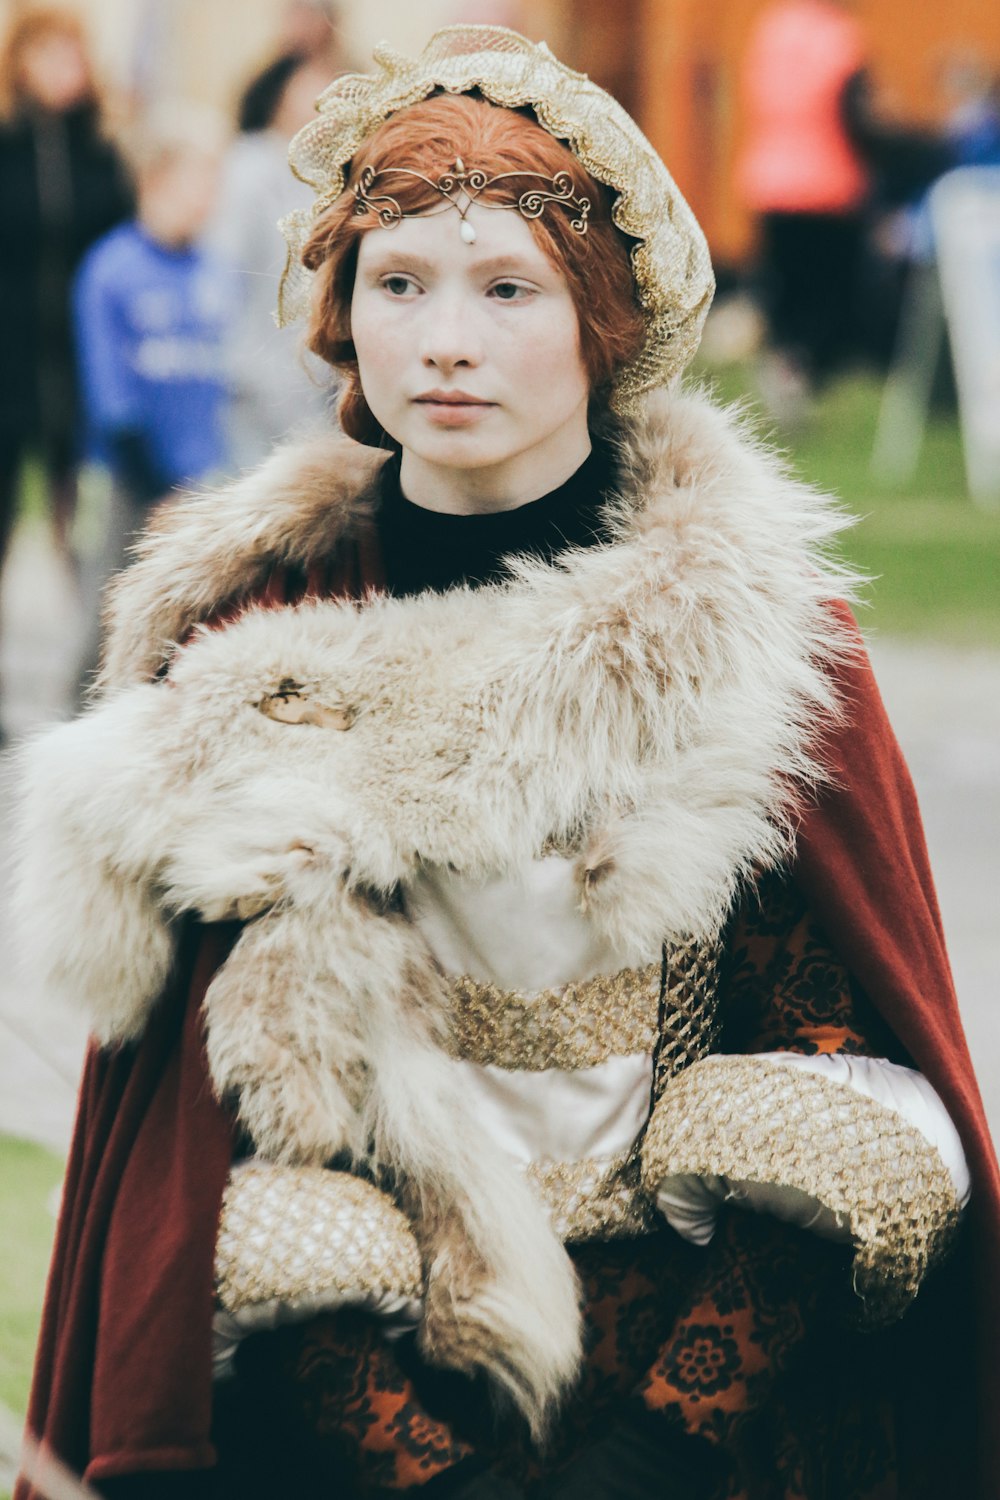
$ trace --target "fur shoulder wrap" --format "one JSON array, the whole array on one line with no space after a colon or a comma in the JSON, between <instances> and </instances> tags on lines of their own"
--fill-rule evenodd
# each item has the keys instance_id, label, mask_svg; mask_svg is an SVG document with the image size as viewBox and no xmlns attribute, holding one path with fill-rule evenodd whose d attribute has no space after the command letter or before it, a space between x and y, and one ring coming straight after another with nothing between
<instances>
[{"instance_id":1,"label":"fur shoulder wrap","mask_svg":"<svg viewBox=\"0 0 1000 1500\"><path fill-rule=\"evenodd\" d=\"M339 437L284 449L231 489L171 506L113 589L103 695L95 709L33 744L25 822L22 907L53 975L52 938L82 899L53 879L71 832L80 857L133 883L153 883L167 909L217 914L264 907L289 870L254 878L249 847L322 848L355 888L390 893L422 860L450 865L473 876L512 869L552 845L578 852L582 899L618 947L645 963L668 935L711 935L719 930L741 879L787 854L802 791L823 774L815 753L820 731L837 711L826 667L850 648L828 607L851 582L826 549L845 519L830 501L791 479L733 420L701 396L658 393L622 438L621 493L611 504L612 544L564 555L556 565L517 561L506 585L398 600L378 595L364 604L318 601L279 611L249 609L224 630L197 630L180 651L173 644L222 604L258 588L273 565L317 562L371 517L381 456ZM134 1033L144 1011L134 984L107 989L102 981L93 1021L104 1038ZM245 856L227 869L222 828L237 832ZM78 945L69 971L79 1000L82 978ZM168 661L168 679L148 681Z\"/></svg>"}]
</instances>

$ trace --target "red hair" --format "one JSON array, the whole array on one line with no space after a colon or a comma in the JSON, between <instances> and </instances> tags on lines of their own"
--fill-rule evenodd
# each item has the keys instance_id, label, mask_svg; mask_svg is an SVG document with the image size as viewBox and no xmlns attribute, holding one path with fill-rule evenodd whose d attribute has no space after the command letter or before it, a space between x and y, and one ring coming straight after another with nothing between
<instances>
[{"instance_id":1,"label":"red hair","mask_svg":"<svg viewBox=\"0 0 1000 1500\"><path fill-rule=\"evenodd\" d=\"M364 400L350 327L350 310L360 236L379 224L375 214L356 215L353 188L366 166L378 171L402 166L435 179L451 168L457 158L492 177L505 172L529 172L551 177L568 172L575 195L589 198L592 206L585 236L572 229L570 211L551 204L540 217L525 220L543 251L565 276L577 312L581 353L593 398L606 396L619 369L639 353L645 334L645 319L636 299L627 240L611 222L609 191L590 177L567 148L540 126L529 113L499 107L474 96L439 95L398 112L373 133L351 162L346 190L319 218L303 252L303 263L317 275L307 340L310 349L344 374L345 383L340 402L340 419L346 433L365 442L380 442L385 435ZM392 182L392 194L405 214L419 214L441 205L436 190L411 177ZM517 202L518 186L501 183L484 195L497 202Z\"/></svg>"}]
</instances>

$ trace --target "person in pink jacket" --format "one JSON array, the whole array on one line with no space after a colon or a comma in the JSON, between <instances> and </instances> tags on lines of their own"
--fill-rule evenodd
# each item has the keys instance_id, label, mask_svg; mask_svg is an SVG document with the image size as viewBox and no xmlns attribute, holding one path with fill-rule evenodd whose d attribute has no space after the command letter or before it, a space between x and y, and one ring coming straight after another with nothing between
<instances>
[{"instance_id":1,"label":"person in pink jacket","mask_svg":"<svg viewBox=\"0 0 1000 1500\"><path fill-rule=\"evenodd\" d=\"M778 363L789 387L797 381L804 390L829 375L843 359L848 344L862 231L862 213L869 191L869 172L856 144L858 104L864 97L865 50L861 25L838 0L779 0L764 10L753 32L744 64L743 88L748 129L737 177L741 197L760 220L764 301Z\"/></svg>"}]
</instances>

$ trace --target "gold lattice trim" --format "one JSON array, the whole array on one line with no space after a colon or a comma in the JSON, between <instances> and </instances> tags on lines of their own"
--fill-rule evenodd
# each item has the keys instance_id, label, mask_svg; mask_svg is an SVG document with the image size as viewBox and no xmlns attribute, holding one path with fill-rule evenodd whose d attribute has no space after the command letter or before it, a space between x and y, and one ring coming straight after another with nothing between
<instances>
[{"instance_id":1,"label":"gold lattice trim","mask_svg":"<svg viewBox=\"0 0 1000 1500\"><path fill-rule=\"evenodd\" d=\"M750 1056L711 1056L672 1080L653 1112L642 1149L642 1179L652 1197L665 1177L681 1174L705 1175L796 1188L818 1200L848 1223L855 1244L854 1287L865 1302L865 1321L880 1323L899 1317L916 1295L928 1267L945 1254L958 1224L960 1209L953 1183L939 1152L898 1113L842 1085L805 1071Z\"/></svg>"},{"instance_id":2,"label":"gold lattice trim","mask_svg":"<svg viewBox=\"0 0 1000 1500\"><path fill-rule=\"evenodd\" d=\"M449 1000L451 1032L449 1045L453 1055L484 1065L538 1071L553 1068L569 1070L595 1066L617 1055L652 1054L656 1044L661 982L660 963L640 969L630 969L529 996L462 975L450 983Z\"/></svg>"},{"instance_id":3,"label":"gold lattice trim","mask_svg":"<svg viewBox=\"0 0 1000 1500\"><path fill-rule=\"evenodd\" d=\"M281 1167L263 1162L246 1162L233 1173L225 1194L216 1247L216 1286L220 1302L230 1313L273 1300L289 1303L332 1295L415 1298L422 1295L421 1258L408 1220L385 1194L358 1177L315 1167ZM451 1051L474 1062L527 1070L587 1068L618 1055L655 1054L658 1086L709 1051L716 1033L718 950L715 945L681 941L665 948L663 962L528 997L464 979L453 982ZM616 1157L530 1164L527 1175L551 1212L556 1231L567 1241L633 1236L651 1230L656 1214L641 1184L638 1152L634 1150Z\"/></svg>"},{"instance_id":4,"label":"gold lattice trim","mask_svg":"<svg viewBox=\"0 0 1000 1500\"><path fill-rule=\"evenodd\" d=\"M251 1161L234 1170L225 1193L216 1246L215 1274L217 1295L223 1307L232 1313L276 1299L287 1304L331 1294L352 1297L369 1294L418 1299L423 1293L421 1257L408 1220L387 1196L370 1184L354 1176L317 1167L286 1167Z\"/></svg>"},{"instance_id":5,"label":"gold lattice trim","mask_svg":"<svg viewBox=\"0 0 1000 1500\"><path fill-rule=\"evenodd\" d=\"M453 1055L478 1064L531 1071L582 1069L598 1065L616 1056L656 1054L658 1089L675 1072L708 1053L715 1040L719 960L718 945L692 941L670 944L664 951L664 961L530 995L462 976L450 981L450 1049Z\"/></svg>"},{"instance_id":6,"label":"gold lattice trim","mask_svg":"<svg viewBox=\"0 0 1000 1500\"><path fill-rule=\"evenodd\" d=\"M450 1049L453 1055L478 1064L531 1071L587 1069L617 1056L650 1055L654 1058L653 1092L656 1097L672 1076L708 1054L717 1039L718 986L720 955L718 944L685 939L664 946L663 961L528 996L464 976L450 982ZM655 1211L641 1184L637 1149L612 1158L532 1163L526 1173L549 1207L558 1234L567 1241L622 1237L648 1232L656 1222Z\"/></svg>"},{"instance_id":7,"label":"gold lattice trim","mask_svg":"<svg viewBox=\"0 0 1000 1500\"><path fill-rule=\"evenodd\" d=\"M512 108L530 106L542 127L566 144L588 173L617 193L612 212L616 226L635 241L631 256L638 298L646 316L647 336L639 356L620 373L610 404L621 416L633 413L641 393L662 384L683 369L696 351L715 287L709 254L701 229L660 158L622 106L589 79L560 63L544 44L534 44L511 30L496 27L452 26L438 31L417 59L408 59L384 44L375 49L376 73L341 76L325 92L318 103L319 117L298 133L289 150L292 169L318 194L313 207L290 215L280 224L290 250L279 298L279 320L288 323L308 307L310 275L301 264L301 252L316 219L343 192L348 164L363 142L390 116L440 90L460 94L476 90L493 103Z\"/></svg>"},{"instance_id":8,"label":"gold lattice trim","mask_svg":"<svg viewBox=\"0 0 1000 1500\"><path fill-rule=\"evenodd\" d=\"M649 1232L657 1222L655 1208L641 1186L638 1153L634 1151L610 1158L598 1158L567 1162L534 1162L529 1167L526 1174L549 1208L556 1233L566 1242L629 1237Z\"/></svg>"},{"instance_id":9,"label":"gold lattice trim","mask_svg":"<svg viewBox=\"0 0 1000 1500\"><path fill-rule=\"evenodd\" d=\"M689 938L666 943L663 950L663 992L655 1066L654 1098L658 1098L672 1077L711 1053L717 1042L720 1028L718 1011L721 951L719 942Z\"/></svg>"}]
</instances>

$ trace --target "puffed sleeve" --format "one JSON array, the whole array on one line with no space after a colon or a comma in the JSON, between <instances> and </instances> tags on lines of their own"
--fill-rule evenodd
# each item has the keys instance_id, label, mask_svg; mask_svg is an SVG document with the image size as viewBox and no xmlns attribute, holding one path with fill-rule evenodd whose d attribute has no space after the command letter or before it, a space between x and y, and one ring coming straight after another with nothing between
<instances>
[{"instance_id":1,"label":"puffed sleeve","mask_svg":"<svg viewBox=\"0 0 1000 1500\"><path fill-rule=\"evenodd\" d=\"M673 1079L655 1109L643 1148L644 1182L672 1226L688 1239L705 1244L712 1238L720 1205L727 1200L854 1247L853 1282L868 1322L886 1322L906 1310L929 1267L946 1253L969 1193L969 1175L958 1134L934 1088L917 1071L836 956L797 881L789 874L767 877L748 898L734 928L722 1052L706 1058Z\"/></svg>"}]
</instances>

